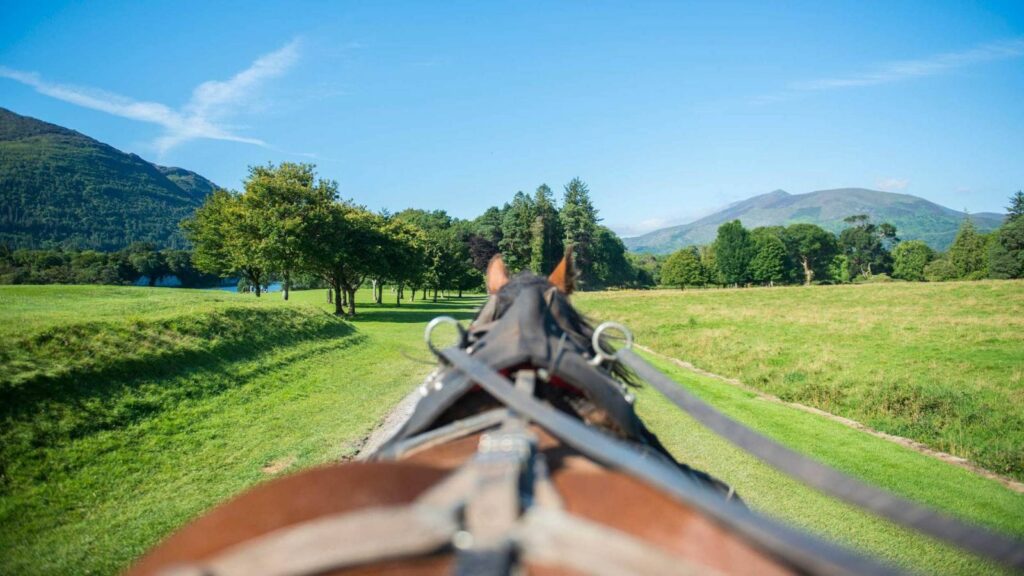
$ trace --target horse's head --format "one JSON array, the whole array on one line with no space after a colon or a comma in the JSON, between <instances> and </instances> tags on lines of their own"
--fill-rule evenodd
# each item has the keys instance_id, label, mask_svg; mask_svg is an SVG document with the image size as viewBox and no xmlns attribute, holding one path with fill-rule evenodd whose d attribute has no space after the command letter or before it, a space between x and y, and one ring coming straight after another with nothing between
<instances>
[{"instance_id":1,"label":"horse's head","mask_svg":"<svg viewBox=\"0 0 1024 576\"><path fill-rule=\"evenodd\" d=\"M630 374L617 363L602 363L594 346L595 328L572 305L569 297L575 288L576 272L570 247L550 275L545 278L525 270L511 277L501 256L495 256L488 265L486 281L489 297L470 327L466 344L471 355L509 376L523 369L535 371L537 378L537 395L552 401L569 399L578 406L589 405L591 415L626 435L632 434L634 418L629 403L632 397L623 385L631 383ZM608 343L600 346L607 351Z\"/></svg>"}]
</instances>

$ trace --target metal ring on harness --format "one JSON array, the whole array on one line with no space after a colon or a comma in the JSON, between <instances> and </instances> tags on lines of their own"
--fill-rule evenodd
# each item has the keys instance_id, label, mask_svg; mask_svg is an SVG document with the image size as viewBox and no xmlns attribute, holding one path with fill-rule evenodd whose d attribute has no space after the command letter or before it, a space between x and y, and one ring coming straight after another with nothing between
<instances>
[{"instance_id":1,"label":"metal ring on harness","mask_svg":"<svg viewBox=\"0 0 1024 576\"><path fill-rule=\"evenodd\" d=\"M617 361L618 357L618 350L610 354L601 347L601 335L608 329L615 329L619 331L624 335L626 342L623 349L631 349L633 345L633 334L627 327L619 323L613 322L604 322L595 329L592 338L592 346L596 356L589 361L591 365L597 366L606 361L611 363Z\"/></svg>"},{"instance_id":2,"label":"metal ring on harness","mask_svg":"<svg viewBox=\"0 0 1024 576\"><path fill-rule=\"evenodd\" d=\"M430 321L425 328L424 339L427 346L434 355L440 358L442 353L433 345L431 338L433 330L442 324L451 324L455 326L459 334L459 341L457 344L459 348L464 348L468 340L468 333L456 319L450 316L438 316Z\"/></svg>"}]
</instances>

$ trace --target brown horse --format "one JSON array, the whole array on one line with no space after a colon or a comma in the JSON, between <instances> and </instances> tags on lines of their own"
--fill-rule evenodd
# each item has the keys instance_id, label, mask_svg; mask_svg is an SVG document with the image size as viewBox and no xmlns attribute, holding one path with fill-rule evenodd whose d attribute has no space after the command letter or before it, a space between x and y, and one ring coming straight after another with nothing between
<instances>
[{"instance_id":1,"label":"brown horse","mask_svg":"<svg viewBox=\"0 0 1024 576\"><path fill-rule=\"evenodd\" d=\"M574 273L569 253L548 279L525 273L510 279L499 256L487 269L488 301L456 346L438 352L442 364L421 387L422 397L409 421L368 460L313 469L255 487L184 527L142 558L129 574L440 574L503 574L525 572L539 574L685 574L892 573L893 569L750 512L728 486L706 474L675 462L632 410L633 377L610 353L602 337L569 303Z\"/></svg>"}]
</instances>

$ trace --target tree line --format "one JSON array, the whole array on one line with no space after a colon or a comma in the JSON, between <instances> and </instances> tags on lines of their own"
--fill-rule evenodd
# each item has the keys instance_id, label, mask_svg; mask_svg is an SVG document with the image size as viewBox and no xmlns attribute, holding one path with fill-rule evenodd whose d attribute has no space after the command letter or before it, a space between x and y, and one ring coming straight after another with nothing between
<instances>
[{"instance_id":1,"label":"tree line","mask_svg":"<svg viewBox=\"0 0 1024 576\"><path fill-rule=\"evenodd\" d=\"M963 221L949 250L943 253L937 252L920 240L901 241L894 226L888 223L873 223L867 215L854 215L844 219L848 226L836 235L816 225L807 223L746 229L738 219L719 226L715 241L711 245L685 247L664 258L633 254L634 265L657 284L674 287L725 286L864 282L896 279L914 281L976 280L986 278L1007 279L1024 277L1024 192L1019 191L1010 198L1007 217L1000 228L988 234L979 233L969 217Z\"/></svg>"},{"instance_id":2,"label":"tree line","mask_svg":"<svg viewBox=\"0 0 1024 576\"><path fill-rule=\"evenodd\" d=\"M166 249L160 250L153 243L137 242L122 250L111 252L102 252L93 250L43 249L22 249L12 250L0 244L0 284L110 284L117 285L134 284L142 280L152 287L165 278L175 276L183 287L207 287L216 285L221 281L219 277L199 271L193 264L191 252L184 250Z\"/></svg>"},{"instance_id":3,"label":"tree line","mask_svg":"<svg viewBox=\"0 0 1024 576\"><path fill-rule=\"evenodd\" d=\"M355 290L364 285L372 287L378 304L384 297L384 286L391 285L398 306L407 295L414 300L418 291L436 300L439 293L481 289L487 261L501 251L510 270L551 271L567 245L573 246L581 273L580 284L592 288L637 284L637 274L619 237L601 224L586 184L577 177L564 186L561 203L547 185L541 185L531 196L520 191L506 205L492 207L472 220L457 219L440 210L407 209L396 213L377 213L339 196L336 182L317 177L314 165L289 163L251 167L241 191L217 190L181 225L193 247L192 261L200 271L224 277L239 276L258 297L272 278L282 281L285 300L297 278L312 278L328 288L337 314L356 314Z\"/></svg>"}]
</instances>

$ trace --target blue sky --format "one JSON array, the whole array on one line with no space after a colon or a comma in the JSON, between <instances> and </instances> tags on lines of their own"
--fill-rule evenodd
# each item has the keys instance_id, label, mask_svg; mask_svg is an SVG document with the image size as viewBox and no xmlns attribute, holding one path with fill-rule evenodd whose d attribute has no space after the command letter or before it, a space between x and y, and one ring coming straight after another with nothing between
<instances>
[{"instance_id":1,"label":"blue sky","mask_svg":"<svg viewBox=\"0 0 1024 576\"><path fill-rule=\"evenodd\" d=\"M613 2L405 3L95 2L57 3L0 1L0 106L75 129L155 162L193 169L223 186L239 188L248 165L289 160L316 162L321 175L338 180L343 194L375 209L442 208L459 217L471 217L545 181L556 190L575 175L587 181L606 224L627 235L689 220L743 198L781 188L793 193L840 187L866 187L915 194L957 209L1000 212L1011 192L1024 187L1024 3L860 2Z\"/></svg>"}]
</instances>

